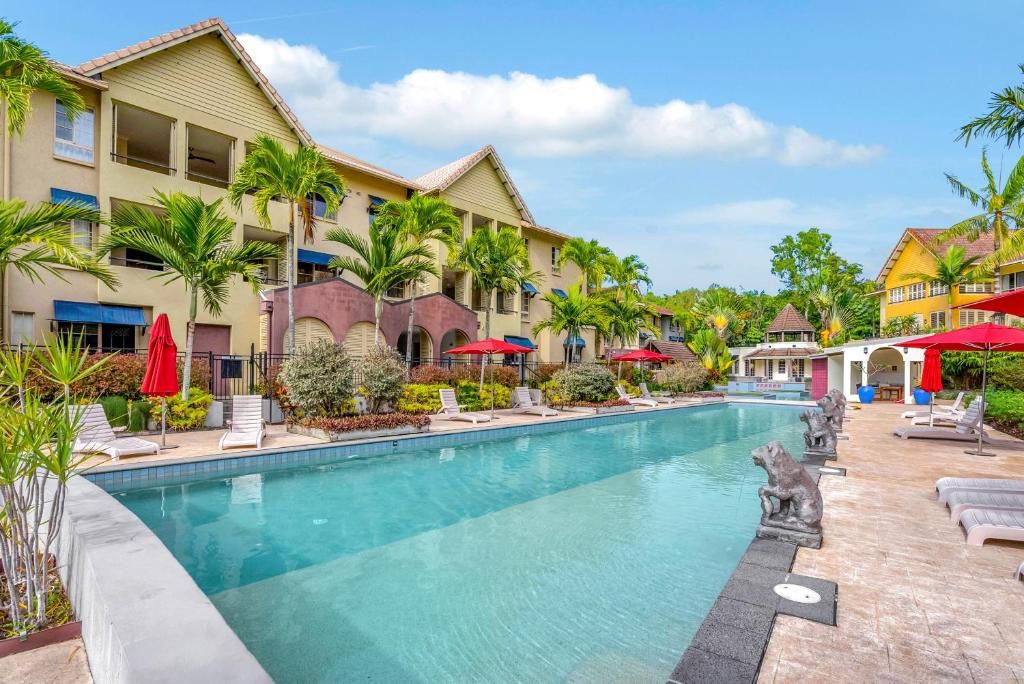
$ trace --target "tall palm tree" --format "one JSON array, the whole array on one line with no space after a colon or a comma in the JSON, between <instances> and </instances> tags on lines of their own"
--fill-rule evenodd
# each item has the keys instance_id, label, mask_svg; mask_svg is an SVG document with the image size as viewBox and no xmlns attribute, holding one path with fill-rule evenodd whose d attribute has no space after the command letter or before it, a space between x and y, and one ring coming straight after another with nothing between
<instances>
[{"instance_id":1,"label":"tall palm tree","mask_svg":"<svg viewBox=\"0 0 1024 684\"><path fill-rule=\"evenodd\" d=\"M286 243L286 268L288 315L288 350L291 355L295 350L294 280L296 253L294 246L296 209L299 213L305 242L313 242L316 224L313 209L313 200L317 195L324 201L325 215L335 212L346 192L345 181L325 156L313 147L301 146L290 153L279 140L268 135L259 135L228 189L228 196L236 209L241 209L244 197L251 193L254 199L254 208L260 222L266 227L272 227L269 209L272 200L287 201L289 221Z\"/></svg>"},{"instance_id":2,"label":"tall palm tree","mask_svg":"<svg viewBox=\"0 0 1024 684\"><path fill-rule=\"evenodd\" d=\"M374 299L375 326L374 345L378 345L384 296L389 289L404 282L421 278L426 275L439 275L435 256L427 245L411 241L397 227L379 219L370 224L367 239L346 228L333 229L327 232L325 239L345 246L355 252L355 256L334 256L328 264L329 268L340 269L351 272L363 282L366 290Z\"/></svg>"},{"instance_id":3,"label":"tall palm tree","mask_svg":"<svg viewBox=\"0 0 1024 684\"><path fill-rule=\"evenodd\" d=\"M513 228L503 227L497 232L484 228L477 230L464 241L450 260L451 268L468 272L473 284L480 292L485 307L484 338L490 338L492 292L497 291L511 292L518 290L524 282L536 284L542 275L531 269L527 248L519 234Z\"/></svg>"},{"instance_id":4,"label":"tall palm tree","mask_svg":"<svg viewBox=\"0 0 1024 684\"><path fill-rule=\"evenodd\" d=\"M593 327L601 334L607 334L605 313L600 299L584 296L580 284L573 284L567 289L565 298L553 293L546 294L543 298L551 307L551 312L548 318L537 323L532 330L534 335L546 330L558 335L565 333L567 337L563 362L566 367L576 347L576 341L580 339L584 328Z\"/></svg>"},{"instance_id":5,"label":"tall palm tree","mask_svg":"<svg viewBox=\"0 0 1024 684\"><path fill-rule=\"evenodd\" d=\"M99 252L105 254L115 247L125 247L142 251L159 258L164 263L164 269L152 277L164 278L169 282L182 280L189 298L189 307L181 397L187 401L189 395L192 355L199 299L201 295L203 308L213 316L219 316L228 300L230 279L237 275L247 279L255 292L259 289L259 277L265 259L281 258L280 249L274 244L257 241L237 243L232 239L236 223L221 210L223 197L208 204L199 196L192 196L178 192L167 194L157 191L154 200L161 210L160 215L145 206L130 204L119 206L110 219L112 232L103 240Z\"/></svg>"},{"instance_id":6,"label":"tall palm tree","mask_svg":"<svg viewBox=\"0 0 1024 684\"><path fill-rule=\"evenodd\" d=\"M945 174L954 193L970 202L980 213L961 221L942 232L937 239L939 244L958 238L964 238L972 242L984 234L992 236L994 248L993 253L983 260L980 265L984 269L992 269L996 290L999 286L999 263L1024 257L1024 231L1019 230L1024 223L1024 157L1018 160L1008 177L1005 184L1000 187L987 161L986 154L983 150L981 164L986 180L985 186L979 190L972 189L952 175Z\"/></svg>"},{"instance_id":7,"label":"tall palm tree","mask_svg":"<svg viewBox=\"0 0 1024 684\"><path fill-rule=\"evenodd\" d=\"M8 125L8 133L12 135L22 135L31 112L31 95L36 91L49 93L62 102L68 116L73 119L85 110L85 104L75 87L68 82L40 48L14 35L15 24L0 18L0 101L5 109Z\"/></svg>"},{"instance_id":8,"label":"tall palm tree","mask_svg":"<svg viewBox=\"0 0 1024 684\"><path fill-rule=\"evenodd\" d=\"M853 287L830 286L822 283L819 289L811 294L810 301L817 311L821 329L820 336L822 346L829 346L836 343L843 332L848 330L868 315L869 306L864 296Z\"/></svg>"},{"instance_id":9,"label":"tall palm tree","mask_svg":"<svg viewBox=\"0 0 1024 684\"><path fill-rule=\"evenodd\" d=\"M601 245L594 239L587 241L578 237L573 237L564 243L561 248L557 263L560 268L568 262L574 263L581 270L584 286L584 293L589 294L592 290L601 286L604 282L608 259L614 255L608 248Z\"/></svg>"},{"instance_id":10,"label":"tall palm tree","mask_svg":"<svg viewBox=\"0 0 1024 684\"><path fill-rule=\"evenodd\" d=\"M745 318L743 312L737 311L732 300L723 290L712 290L705 293L699 298L694 307L696 315L724 342L728 334L740 332Z\"/></svg>"},{"instance_id":11,"label":"tall palm tree","mask_svg":"<svg viewBox=\"0 0 1024 684\"><path fill-rule=\"evenodd\" d=\"M980 258L979 256L966 257L966 249L955 245L949 247L944 255L935 255L932 267L932 272L917 272L905 274L901 279L941 283L946 289L947 308L946 313L946 325L952 328L952 308L955 291L961 286L977 282L983 278L983 274L976 265Z\"/></svg>"},{"instance_id":12,"label":"tall palm tree","mask_svg":"<svg viewBox=\"0 0 1024 684\"><path fill-rule=\"evenodd\" d=\"M1019 142L1024 138L1024 85L1009 86L998 92L993 92L989 101L989 109L988 113L969 122L961 127L958 140L963 139L967 145L974 136L985 135L1005 140L1007 147ZM1018 67L1024 74L1024 63Z\"/></svg>"},{"instance_id":13,"label":"tall palm tree","mask_svg":"<svg viewBox=\"0 0 1024 684\"><path fill-rule=\"evenodd\" d=\"M648 266L635 255L629 255L620 259L613 254L607 258L605 266L607 278L615 288L617 296L621 296L625 290L630 289L639 293L641 282L649 288L654 284L648 274Z\"/></svg>"},{"instance_id":14,"label":"tall palm tree","mask_svg":"<svg viewBox=\"0 0 1024 684\"><path fill-rule=\"evenodd\" d=\"M657 329L650 327L648 318L652 310L649 304L639 299L637 294L627 294L621 298L611 297L603 297L599 300L609 340L613 346L617 337L621 347L625 347L628 341L638 338L641 332L657 333Z\"/></svg>"},{"instance_id":15,"label":"tall palm tree","mask_svg":"<svg viewBox=\"0 0 1024 684\"><path fill-rule=\"evenodd\" d=\"M425 244L433 240L440 241L451 253L456 247L461 234L462 224L449 203L443 198L428 196L417 193L405 202L388 201L379 207L376 221L381 221L396 227L407 239L416 244ZM412 358L415 305L418 292L419 279L413 279L411 283L410 304L407 327L406 350L406 367L411 368Z\"/></svg>"}]
</instances>

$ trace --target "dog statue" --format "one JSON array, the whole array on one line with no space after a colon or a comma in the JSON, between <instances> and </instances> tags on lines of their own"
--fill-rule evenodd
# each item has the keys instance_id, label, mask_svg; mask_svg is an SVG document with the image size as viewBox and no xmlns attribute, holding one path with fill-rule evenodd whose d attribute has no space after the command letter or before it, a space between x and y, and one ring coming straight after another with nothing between
<instances>
[{"instance_id":1,"label":"dog statue","mask_svg":"<svg viewBox=\"0 0 1024 684\"><path fill-rule=\"evenodd\" d=\"M835 432L842 432L843 422L842 410L832 394L826 394L816 402L821 411L833 428Z\"/></svg>"},{"instance_id":2,"label":"dog statue","mask_svg":"<svg viewBox=\"0 0 1024 684\"><path fill-rule=\"evenodd\" d=\"M800 420L807 424L807 429L804 433L805 444L804 457L822 457L832 460L837 459L837 436L832 421L825 414L812 410L807 410L801 414Z\"/></svg>"},{"instance_id":3,"label":"dog statue","mask_svg":"<svg viewBox=\"0 0 1024 684\"><path fill-rule=\"evenodd\" d=\"M753 462L764 469L768 476L768 483L758 489L763 514L756 536L795 543L813 548L820 548L822 528L823 501L817 485L801 464L796 461L777 440L752 451Z\"/></svg>"}]
</instances>

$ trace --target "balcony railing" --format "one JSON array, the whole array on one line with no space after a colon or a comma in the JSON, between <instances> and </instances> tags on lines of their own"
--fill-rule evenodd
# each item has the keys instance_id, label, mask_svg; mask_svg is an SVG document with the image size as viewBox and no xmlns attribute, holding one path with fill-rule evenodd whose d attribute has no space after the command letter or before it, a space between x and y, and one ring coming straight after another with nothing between
<instances>
[{"instance_id":1,"label":"balcony railing","mask_svg":"<svg viewBox=\"0 0 1024 684\"><path fill-rule=\"evenodd\" d=\"M167 175L175 175L177 169L168 163L127 155L121 155L111 152L111 159L112 161L134 167L146 169Z\"/></svg>"},{"instance_id":2,"label":"balcony railing","mask_svg":"<svg viewBox=\"0 0 1024 684\"><path fill-rule=\"evenodd\" d=\"M127 257L117 257L111 256L109 259L111 265L121 266L145 270L150 270L161 271L165 270L165 266L162 262L158 262L135 258Z\"/></svg>"},{"instance_id":3,"label":"balcony railing","mask_svg":"<svg viewBox=\"0 0 1024 684\"><path fill-rule=\"evenodd\" d=\"M204 174L189 170L186 170L186 179L205 184L223 188L227 188L230 183L230 179Z\"/></svg>"}]
</instances>

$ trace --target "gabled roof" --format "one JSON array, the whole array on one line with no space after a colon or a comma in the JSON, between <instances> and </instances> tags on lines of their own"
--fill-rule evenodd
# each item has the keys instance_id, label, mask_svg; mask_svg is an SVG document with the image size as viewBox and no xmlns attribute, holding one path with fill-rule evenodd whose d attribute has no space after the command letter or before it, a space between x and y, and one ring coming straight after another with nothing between
<instances>
[{"instance_id":1,"label":"gabled roof","mask_svg":"<svg viewBox=\"0 0 1024 684\"><path fill-rule=\"evenodd\" d=\"M674 360L681 363L696 361L697 357L689 348L685 343L662 340L651 339L645 343L646 347L660 353L673 357Z\"/></svg>"},{"instance_id":2,"label":"gabled roof","mask_svg":"<svg viewBox=\"0 0 1024 684\"><path fill-rule=\"evenodd\" d=\"M770 333L785 332L816 332L815 328L791 303L787 303L775 318L768 328L766 332Z\"/></svg>"},{"instance_id":3,"label":"gabled roof","mask_svg":"<svg viewBox=\"0 0 1024 684\"><path fill-rule=\"evenodd\" d=\"M303 143L307 145L313 145L312 138L276 90L254 62L228 27L220 18L214 17L135 44L82 63L73 70L83 77L94 77L103 72L123 65L140 58L205 35L212 34L218 35L227 47L235 56Z\"/></svg>"},{"instance_id":4,"label":"gabled roof","mask_svg":"<svg viewBox=\"0 0 1024 684\"><path fill-rule=\"evenodd\" d=\"M936 244L936 238L946 229L926 228L906 228L892 252L876 278L878 284L883 285L893 267L911 240L915 240L924 248L935 256L944 256L951 246L958 246L964 248L966 257L986 257L994 251L994 243L991 233L982 234L977 241L971 242L964 238L957 238L941 244Z\"/></svg>"},{"instance_id":5,"label":"gabled roof","mask_svg":"<svg viewBox=\"0 0 1024 684\"><path fill-rule=\"evenodd\" d=\"M522 220L534 225L534 220L520 193L508 173L504 165L498 156L493 146L487 145L479 150L420 176L413 181L423 187L426 192L443 191L483 160L489 159L522 216Z\"/></svg>"},{"instance_id":6,"label":"gabled roof","mask_svg":"<svg viewBox=\"0 0 1024 684\"><path fill-rule=\"evenodd\" d=\"M414 181L407 179L399 174L348 154L321 144L316 144L317 148L329 159L338 163L379 178L384 179L414 190L422 190L421 186Z\"/></svg>"}]
</instances>

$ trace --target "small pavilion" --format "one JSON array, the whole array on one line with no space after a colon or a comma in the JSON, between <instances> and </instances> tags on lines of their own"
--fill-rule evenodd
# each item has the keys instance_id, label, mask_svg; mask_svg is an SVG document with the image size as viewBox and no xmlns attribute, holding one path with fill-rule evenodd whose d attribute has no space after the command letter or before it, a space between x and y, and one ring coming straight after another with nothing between
<instances>
[{"instance_id":1,"label":"small pavilion","mask_svg":"<svg viewBox=\"0 0 1024 684\"><path fill-rule=\"evenodd\" d=\"M778 382L793 381L801 381L808 377L810 372L809 358L819 352L816 340L816 328L791 304L787 303L766 330L764 342L742 356L742 376Z\"/></svg>"}]
</instances>

